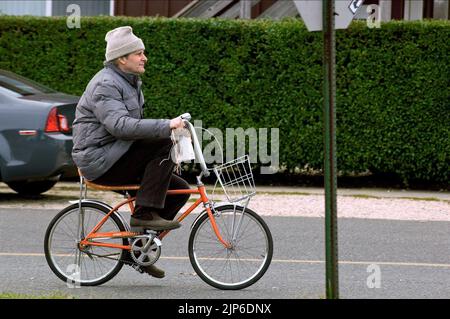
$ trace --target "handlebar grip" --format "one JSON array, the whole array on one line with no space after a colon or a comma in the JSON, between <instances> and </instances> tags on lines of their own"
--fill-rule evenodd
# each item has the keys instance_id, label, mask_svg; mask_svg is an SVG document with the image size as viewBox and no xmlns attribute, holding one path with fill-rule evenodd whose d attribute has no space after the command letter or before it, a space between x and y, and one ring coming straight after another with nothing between
<instances>
[{"instance_id":1,"label":"handlebar grip","mask_svg":"<svg viewBox=\"0 0 450 319\"><path fill-rule=\"evenodd\" d=\"M190 113L185 113L181 115L180 114L180 118L184 120L190 121L191 120L191 116Z\"/></svg>"}]
</instances>

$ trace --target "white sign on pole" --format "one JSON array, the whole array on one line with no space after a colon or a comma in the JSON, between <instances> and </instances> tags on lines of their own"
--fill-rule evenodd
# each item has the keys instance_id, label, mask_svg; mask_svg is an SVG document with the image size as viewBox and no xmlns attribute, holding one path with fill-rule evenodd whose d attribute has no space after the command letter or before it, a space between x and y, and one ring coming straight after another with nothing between
<instances>
[{"instance_id":1,"label":"white sign on pole","mask_svg":"<svg viewBox=\"0 0 450 319\"><path fill-rule=\"evenodd\" d=\"M322 6L322 1L318 0L293 0L306 26L309 31L321 31L323 26L322 17L323 17ZM357 11L363 4L363 0L335 0L335 29L346 29L350 24Z\"/></svg>"}]
</instances>

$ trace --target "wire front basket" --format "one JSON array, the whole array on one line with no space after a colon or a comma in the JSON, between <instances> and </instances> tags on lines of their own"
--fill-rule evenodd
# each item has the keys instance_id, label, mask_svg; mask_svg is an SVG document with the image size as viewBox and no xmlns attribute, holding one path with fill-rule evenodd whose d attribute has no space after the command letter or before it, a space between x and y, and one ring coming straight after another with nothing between
<instances>
[{"instance_id":1,"label":"wire front basket","mask_svg":"<svg viewBox=\"0 0 450 319\"><path fill-rule=\"evenodd\" d=\"M256 194L254 179L250 164L249 155L245 155L231 161L215 167L213 169L220 183L229 202L236 203L245 200Z\"/></svg>"}]
</instances>

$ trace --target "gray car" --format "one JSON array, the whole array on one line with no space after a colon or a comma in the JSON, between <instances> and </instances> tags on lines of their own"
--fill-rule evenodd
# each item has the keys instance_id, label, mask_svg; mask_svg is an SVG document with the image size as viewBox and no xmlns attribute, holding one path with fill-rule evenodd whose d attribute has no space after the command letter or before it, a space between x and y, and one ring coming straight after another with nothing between
<instances>
[{"instance_id":1,"label":"gray car","mask_svg":"<svg viewBox=\"0 0 450 319\"><path fill-rule=\"evenodd\" d=\"M61 93L18 75L8 71L0 70L0 181L4 182L11 188L20 194L27 195L35 195L40 194L52 188L61 176L76 176L76 169L71 157L72 144L72 124L75 114L75 110L79 97Z\"/></svg>"}]
</instances>

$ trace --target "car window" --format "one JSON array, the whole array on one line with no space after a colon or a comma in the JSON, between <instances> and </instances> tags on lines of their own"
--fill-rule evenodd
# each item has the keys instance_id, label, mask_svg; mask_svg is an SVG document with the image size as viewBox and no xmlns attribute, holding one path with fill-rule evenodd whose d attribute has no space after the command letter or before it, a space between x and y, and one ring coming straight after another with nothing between
<instances>
[{"instance_id":1,"label":"car window","mask_svg":"<svg viewBox=\"0 0 450 319\"><path fill-rule=\"evenodd\" d=\"M21 95L13 91L9 90L5 88L0 85L0 102L4 101L6 98L7 97L20 97Z\"/></svg>"},{"instance_id":2,"label":"car window","mask_svg":"<svg viewBox=\"0 0 450 319\"><path fill-rule=\"evenodd\" d=\"M55 93L56 91L38 83L31 80L18 75L11 72L0 70L0 87L13 92L19 94L23 96L28 95L32 95L46 93Z\"/></svg>"}]
</instances>

